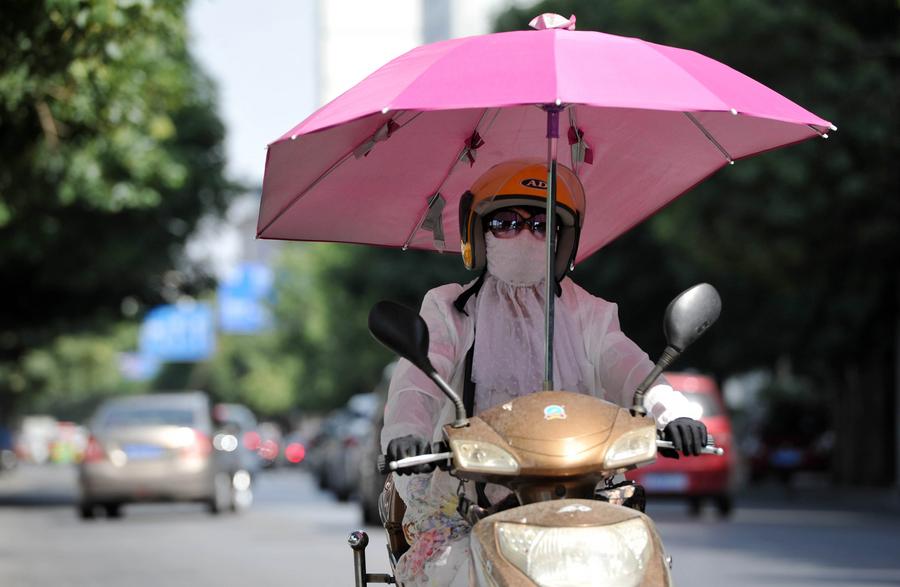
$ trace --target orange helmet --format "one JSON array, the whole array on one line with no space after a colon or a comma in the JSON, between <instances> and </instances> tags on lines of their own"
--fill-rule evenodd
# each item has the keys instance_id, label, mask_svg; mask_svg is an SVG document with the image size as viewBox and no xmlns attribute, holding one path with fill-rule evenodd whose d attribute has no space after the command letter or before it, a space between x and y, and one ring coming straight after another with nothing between
<instances>
[{"instance_id":1,"label":"orange helmet","mask_svg":"<svg viewBox=\"0 0 900 587\"><path fill-rule=\"evenodd\" d=\"M459 214L462 256L467 270L482 270L486 263L483 219L490 213L501 208L520 206L546 206L548 168L546 162L529 159L508 161L494 166L484 173L460 199ZM556 214L559 221L558 226L555 268L555 278L558 283L566 274L574 262L585 210L585 198L583 186L573 171L564 165L557 164Z\"/></svg>"}]
</instances>

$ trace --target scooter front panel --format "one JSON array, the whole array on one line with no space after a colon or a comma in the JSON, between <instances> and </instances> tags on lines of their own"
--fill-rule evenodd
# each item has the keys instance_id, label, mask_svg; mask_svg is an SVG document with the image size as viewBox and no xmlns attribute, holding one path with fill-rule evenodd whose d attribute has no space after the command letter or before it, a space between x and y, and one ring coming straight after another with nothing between
<instances>
[{"instance_id":1,"label":"scooter front panel","mask_svg":"<svg viewBox=\"0 0 900 587\"><path fill-rule=\"evenodd\" d=\"M467 427L459 428L445 427L445 437L449 440L466 440L487 442L501 448L512 456L520 467L516 476L523 478L571 478L600 473L611 442L632 430L647 428L656 429L653 420L648 417L634 417L626 410L606 401L591 396L569 392L552 391L535 393L492 408L470 419ZM510 477L464 473L465 478L501 483Z\"/></svg>"},{"instance_id":2,"label":"scooter front panel","mask_svg":"<svg viewBox=\"0 0 900 587\"><path fill-rule=\"evenodd\" d=\"M577 548L584 549L583 553L575 553L568 549L559 557L572 556L575 562L581 555L596 562L593 567L574 568L580 563L572 562L573 577L564 578L569 584L647 587L663 587L671 585L667 561L660 539L650 518L632 509L591 500L567 499L532 504L500 512L484 519L475 525L471 535L472 569L477 585L526 586L553 584L541 570L542 564L523 563L521 553L513 556L506 545L509 538L500 536L501 532L515 527L527 530L514 539L525 552L532 548L527 542L530 537L570 531L576 535L596 534L606 540L617 540L622 534L616 530L626 528L633 535L637 532L643 541L643 549L635 555L634 540L616 543L582 540ZM623 558L632 557L633 568L627 576L615 576ZM615 557L616 564L601 568L604 557ZM550 562L557 565L556 578L560 580L559 562L558 558ZM606 575L611 582L597 582ZM534 544L534 550L540 550L544 545ZM534 573L535 577L529 577L526 571Z\"/></svg>"}]
</instances>

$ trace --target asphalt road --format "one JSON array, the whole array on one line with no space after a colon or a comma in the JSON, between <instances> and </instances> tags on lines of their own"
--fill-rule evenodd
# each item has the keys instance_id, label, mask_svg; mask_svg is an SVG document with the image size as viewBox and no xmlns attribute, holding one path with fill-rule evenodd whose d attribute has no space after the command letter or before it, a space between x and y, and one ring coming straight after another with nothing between
<instances>
[{"instance_id":1,"label":"asphalt road","mask_svg":"<svg viewBox=\"0 0 900 587\"><path fill-rule=\"evenodd\" d=\"M318 490L310 477L299 471L271 471L260 476L253 508L238 515L211 516L199 505L145 505L125 507L123 519L82 522L75 516L75 471L66 467L23 467L0 478L0 586L128 586L353 585L352 556L345 537L361 523L354 504L340 504ZM800 587L828 585L847 587L881 587L900 584L900 510L880 507L870 499L851 501L801 493L788 502L778 491L742 497L731 520L721 521L709 510L698 521L688 517L682 504L652 503L650 512L674 561L674 574L677 585ZM370 527L369 572L386 571L382 531Z\"/></svg>"}]
</instances>

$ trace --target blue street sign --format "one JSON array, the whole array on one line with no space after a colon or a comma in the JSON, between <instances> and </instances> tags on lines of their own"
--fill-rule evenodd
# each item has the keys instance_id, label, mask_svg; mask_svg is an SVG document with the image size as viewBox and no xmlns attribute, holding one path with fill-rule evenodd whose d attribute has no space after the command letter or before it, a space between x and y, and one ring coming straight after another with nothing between
<instances>
[{"instance_id":1,"label":"blue street sign","mask_svg":"<svg viewBox=\"0 0 900 587\"><path fill-rule=\"evenodd\" d=\"M152 378L158 373L160 366L159 360L151 356L147 356L137 353L123 353L119 353L119 372L126 380L133 381L146 381Z\"/></svg>"},{"instance_id":2,"label":"blue street sign","mask_svg":"<svg viewBox=\"0 0 900 587\"><path fill-rule=\"evenodd\" d=\"M213 313L209 305L201 303L186 305L165 305L152 309L145 318L140 330L139 341L140 354L153 357L160 361L177 362L194 362L209 358L215 350L215 337Z\"/></svg>"},{"instance_id":3,"label":"blue street sign","mask_svg":"<svg viewBox=\"0 0 900 587\"><path fill-rule=\"evenodd\" d=\"M261 263L243 263L233 270L229 276L221 282L218 291L218 311L219 327L223 332L242 333L246 334L259 332L272 327L271 313L265 303L272 295L273 277L271 269Z\"/></svg>"}]
</instances>

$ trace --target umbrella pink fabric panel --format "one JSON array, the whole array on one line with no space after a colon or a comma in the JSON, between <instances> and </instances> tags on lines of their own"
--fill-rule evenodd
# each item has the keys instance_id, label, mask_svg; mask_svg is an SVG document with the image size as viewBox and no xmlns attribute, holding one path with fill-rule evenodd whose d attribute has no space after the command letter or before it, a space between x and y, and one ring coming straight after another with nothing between
<instances>
[{"instance_id":1,"label":"umbrella pink fabric panel","mask_svg":"<svg viewBox=\"0 0 900 587\"><path fill-rule=\"evenodd\" d=\"M493 107L556 102L607 107L687 111L736 111L758 117L828 128L829 123L732 68L695 52L649 43L639 39L588 31L544 30L503 33L463 38L422 46L393 60L282 136L280 141L298 134L313 132L388 109L425 111Z\"/></svg>"},{"instance_id":2,"label":"umbrella pink fabric panel","mask_svg":"<svg viewBox=\"0 0 900 587\"><path fill-rule=\"evenodd\" d=\"M431 233L415 229L421 221L428 200L438 187L447 203L442 217L447 252L458 252L458 198L476 178L494 164L517 157L547 158L546 114L534 105L500 109L471 109L415 113L376 114L346 124L273 144L270 148L259 225L261 238L360 243L399 247L409 241L412 248L435 249ZM727 163L725 156L683 112L577 106L573 117L594 153L593 163L576 166L586 189L588 207L578 260L591 254ZM693 115L734 159L816 135L809 127L710 111ZM351 152L393 116L400 126L386 140L375 143L367 156L356 158ZM474 166L457 158L476 127L485 144L476 150ZM569 125L568 113L562 113L559 161L574 167L566 137Z\"/></svg>"},{"instance_id":3,"label":"umbrella pink fabric panel","mask_svg":"<svg viewBox=\"0 0 900 587\"><path fill-rule=\"evenodd\" d=\"M383 142L376 144L366 157L356 158L351 152L390 118L379 114L321 132L300 136L295 140L273 144L269 150L258 229L262 238L378 244L389 246L402 246L441 179L453 167L461 148L479 119L481 111L467 110L424 113ZM344 160L332 173L320 178L332 165Z\"/></svg>"}]
</instances>

